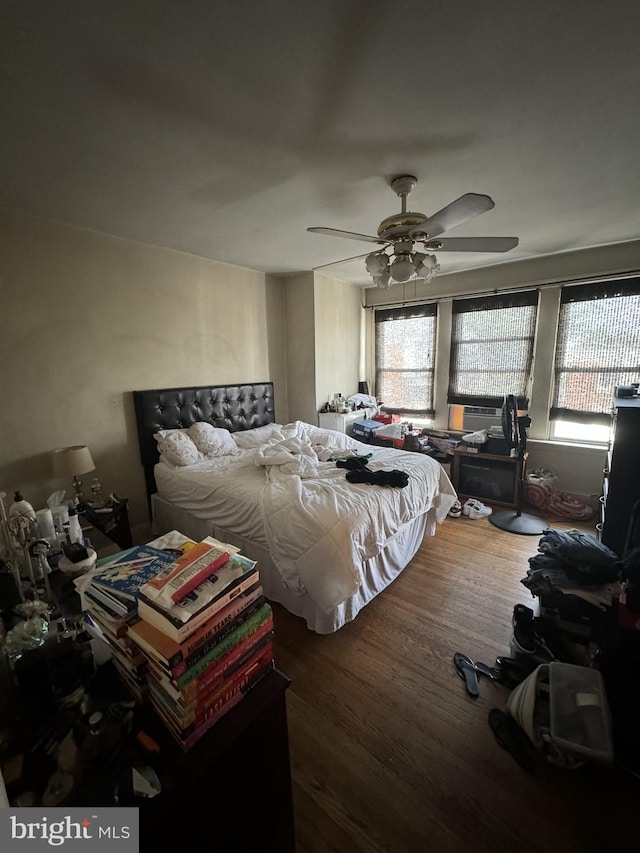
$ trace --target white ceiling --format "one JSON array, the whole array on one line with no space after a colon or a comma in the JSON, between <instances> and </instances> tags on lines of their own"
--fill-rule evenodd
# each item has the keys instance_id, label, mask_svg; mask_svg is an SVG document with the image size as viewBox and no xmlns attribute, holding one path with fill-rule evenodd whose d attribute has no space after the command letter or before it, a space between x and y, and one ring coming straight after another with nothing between
<instances>
[{"instance_id":1,"label":"white ceiling","mask_svg":"<svg viewBox=\"0 0 640 853\"><path fill-rule=\"evenodd\" d=\"M391 176L408 172L419 178L408 208L430 215L465 192L487 193L496 208L451 231L446 236L519 236L519 247L504 255L440 254L441 273L639 238L640 4L635 0L584 0L580 2L496 0L445 3L362 0L254 0L250 2L115 0L4 0L0 27L2 119L0 134L0 206L267 272L293 273L368 251L366 243L306 233L306 226L326 226L374 235L380 220L401 208L388 183ZM357 283L369 284L362 260L326 268L325 273Z\"/></svg>"}]
</instances>

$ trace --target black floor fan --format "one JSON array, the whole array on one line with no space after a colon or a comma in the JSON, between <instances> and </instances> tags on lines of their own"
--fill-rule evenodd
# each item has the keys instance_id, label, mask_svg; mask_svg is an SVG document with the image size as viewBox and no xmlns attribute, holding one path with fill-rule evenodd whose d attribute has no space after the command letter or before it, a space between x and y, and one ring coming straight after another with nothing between
<instances>
[{"instance_id":1,"label":"black floor fan","mask_svg":"<svg viewBox=\"0 0 640 853\"><path fill-rule=\"evenodd\" d=\"M514 395L505 395L502 411L502 427L504 436L509 444L510 449L515 449L520 463L521 480L518 490L517 508L494 511L489 517L490 523L499 528L508 532L524 535L541 535L548 527L547 523L536 516L522 512L522 503L525 485L524 476L524 466L523 462L526 449L526 430L530 426L531 420L529 415L518 415L518 398ZM529 404L527 400L523 409Z\"/></svg>"}]
</instances>

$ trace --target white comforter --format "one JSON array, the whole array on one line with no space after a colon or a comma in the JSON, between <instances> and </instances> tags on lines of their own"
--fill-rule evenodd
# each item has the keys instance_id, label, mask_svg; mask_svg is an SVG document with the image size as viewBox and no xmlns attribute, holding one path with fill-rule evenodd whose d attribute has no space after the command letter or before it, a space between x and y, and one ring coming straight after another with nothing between
<instances>
[{"instance_id":1,"label":"white comforter","mask_svg":"<svg viewBox=\"0 0 640 853\"><path fill-rule=\"evenodd\" d=\"M439 463L425 455L355 443L358 452L373 455L368 464L369 470L402 470L409 474L409 483L405 488L351 483L346 479L347 469L336 466L335 461L320 461L307 437L303 436L261 448L255 455L255 464L266 468L268 479L262 493L262 510L270 551L287 585L308 592L322 610L329 611L358 591L362 563L380 552L391 539L407 524L423 513L432 512L430 534L434 532L436 523L444 519L457 495Z\"/></svg>"},{"instance_id":2,"label":"white comforter","mask_svg":"<svg viewBox=\"0 0 640 853\"><path fill-rule=\"evenodd\" d=\"M440 464L426 455L367 445L335 432L296 422L279 438L273 438L256 448L245 450L238 456L171 471L161 464L156 466L156 480L160 494L196 515L266 545L286 587L309 594L320 609L329 612L359 590L363 562L379 553L406 525L422 514L428 513L427 533L432 536L438 523L444 519L457 495ZM369 470L404 470L410 476L406 488L350 483L346 480L347 469L336 466L336 458L355 454L370 455Z\"/></svg>"}]
</instances>

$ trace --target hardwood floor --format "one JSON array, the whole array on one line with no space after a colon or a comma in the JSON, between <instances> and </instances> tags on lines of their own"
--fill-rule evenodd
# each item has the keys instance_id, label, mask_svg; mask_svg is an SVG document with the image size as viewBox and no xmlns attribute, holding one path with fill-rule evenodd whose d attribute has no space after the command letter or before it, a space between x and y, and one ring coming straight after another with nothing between
<instances>
[{"instance_id":1,"label":"hardwood floor","mask_svg":"<svg viewBox=\"0 0 640 853\"><path fill-rule=\"evenodd\" d=\"M485 519L447 518L433 538L427 538L406 570L352 622L333 635L321 636L310 632L302 621L275 604L275 664L292 679L287 698L298 853L416 853L420 851L511 851L543 853L629 850L636 830L631 821L640 800L640 780L627 773L589 768L564 770L539 760L533 773L523 771L495 739L487 720L490 708L504 708L509 688L481 678L479 698L469 697L451 662L456 650L492 665L499 654L508 654L513 606L518 602L533 604L531 593L520 583L528 568L528 558L536 553L539 536L519 536L496 529ZM564 530L573 525L552 521L551 526ZM593 525L581 528L593 534Z\"/></svg>"}]
</instances>

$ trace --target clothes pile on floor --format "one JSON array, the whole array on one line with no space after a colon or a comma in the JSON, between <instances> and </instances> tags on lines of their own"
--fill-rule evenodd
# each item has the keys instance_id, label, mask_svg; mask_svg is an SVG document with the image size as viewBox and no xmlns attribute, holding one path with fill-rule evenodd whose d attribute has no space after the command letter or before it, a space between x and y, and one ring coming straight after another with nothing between
<instances>
[{"instance_id":1,"label":"clothes pile on floor","mask_svg":"<svg viewBox=\"0 0 640 853\"><path fill-rule=\"evenodd\" d=\"M549 528L539 540L538 553L529 559L529 569L525 578L521 581L539 601L539 613L531 627L540 638L543 657L583 664L591 656L590 645L598 642L610 619L611 609L617 600L620 590L620 563L616 554L595 537L578 530L559 531ZM514 621L514 638L517 647L517 629ZM521 624L526 624L526 617L520 615Z\"/></svg>"}]
</instances>

